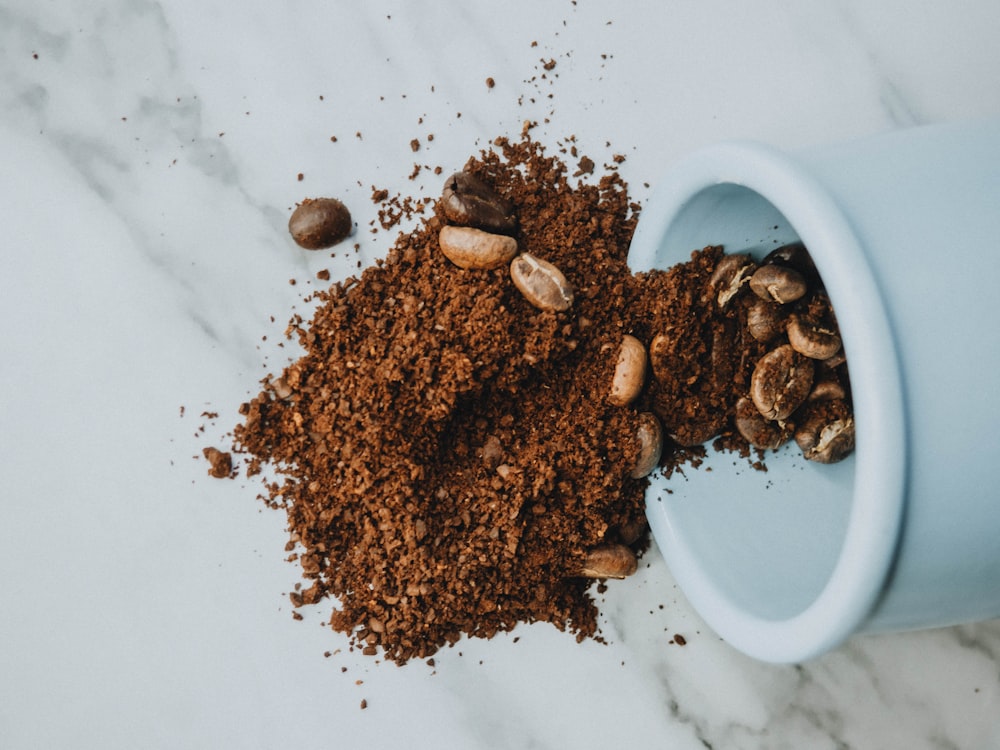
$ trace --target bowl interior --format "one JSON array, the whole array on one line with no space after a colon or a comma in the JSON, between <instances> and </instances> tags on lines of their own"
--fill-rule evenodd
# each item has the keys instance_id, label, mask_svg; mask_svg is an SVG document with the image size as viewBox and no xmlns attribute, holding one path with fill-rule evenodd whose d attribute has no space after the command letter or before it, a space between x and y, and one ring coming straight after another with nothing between
<instances>
[{"instance_id":1,"label":"bowl interior","mask_svg":"<svg viewBox=\"0 0 1000 750\"><path fill-rule=\"evenodd\" d=\"M855 472L854 455L835 465L824 466L805 460L793 443L767 455L765 472L751 467L747 460L734 455L710 452L706 464L667 479L657 475L647 496L652 521L669 547L683 545L698 560L699 574L718 588L720 593L754 616L770 620L791 618L804 611L820 594L837 564L849 520ZM733 184L719 184L701 190L687 201L661 238L662 267L688 259L691 250L708 244L723 245L727 252L748 252L759 260L775 247L802 239L786 217L766 199L750 188Z\"/></svg>"},{"instance_id":2,"label":"bowl interior","mask_svg":"<svg viewBox=\"0 0 1000 750\"><path fill-rule=\"evenodd\" d=\"M823 465L805 460L794 443L765 456L766 471L754 469L744 457L711 451L705 464L665 478L655 474L647 494L647 514L654 538L687 598L717 633L748 654L770 661L799 661L830 649L859 628L876 601L891 565L902 506L900 471L881 472L880 465L898 466L903 430L897 400L889 396L898 386L893 342L877 288L851 224L831 195L798 163L761 145L736 143L716 146L681 163L666 177L644 209L630 249L629 262L633 271L664 269L687 260L694 249L722 244L727 252L748 252L758 258L782 244L801 240L810 251L835 308L850 369L857 437L855 453L837 465Z\"/></svg>"}]
</instances>

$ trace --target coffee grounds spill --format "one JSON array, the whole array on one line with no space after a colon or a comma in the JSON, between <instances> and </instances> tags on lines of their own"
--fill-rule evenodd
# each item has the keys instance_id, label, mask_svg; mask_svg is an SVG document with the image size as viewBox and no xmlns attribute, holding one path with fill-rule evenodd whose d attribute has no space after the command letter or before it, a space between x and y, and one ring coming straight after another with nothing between
<instances>
[{"instance_id":1,"label":"coffee grounds spill","mask_svg":"<svg viewBox=\"0 0 1000 750\"><path fill-rule=\"evenodd\" d=\"M628 478L639 452L637 433L640 412L653 411L677 438L708 421L720 447L750 452L727 421L747 385L753 362L732 319L745 313L745 305L733 304L724 315L706 304L703 291L723 251L707 247L672 269L632 275L625 261L639 211L613 167L594 184L570 183L567 166L524 133L519 141L501 138L464 166L514 205L519 220L518 249L554 263L575 287L575 302L568 312L542 312L528 304L511 282L508 269L462 270L440 253L437 235L445 220L437 205L412 232L401 234L383 260L317 294L319 304L310 322L295 318L288 329L305 353L240 409L244 421L234 429L234 451L243 455L247 476L264 475L264 502L287 513L290 559L299 561L306 583L290 595L295 607L332 602L331 628L349 635L353 647L398 663L425 657L465 635L488 638L522 623L547 622L582 639L600 636L591 580L576 576L588 549L611 542L627 544L639 555L649 546L644 510L645 479ZM606 401L621 338L630 333L648 346L653 335L675 327L677 382L650 381L638 400L626 408ZM667 439L661 465L666 472L705 453Z\"/></svg>"}]
</instances>

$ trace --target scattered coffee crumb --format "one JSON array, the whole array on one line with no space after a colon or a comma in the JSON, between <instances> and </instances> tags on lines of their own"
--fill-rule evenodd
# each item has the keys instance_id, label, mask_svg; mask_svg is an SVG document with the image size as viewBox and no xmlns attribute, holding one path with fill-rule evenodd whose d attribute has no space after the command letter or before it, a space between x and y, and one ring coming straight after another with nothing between
<instances>
[{"instance_id":1,"label":"scattered coffee crumb","mask_svg":"<svg viewBox=\"0 0 1000 750\"><path fill-rule=\"evenodd\" d=\"M207 447L203 449L203 456L208 460L210 465L209 472L210 475L217 478L225 478L230 476L232 472L232 458L231 453L222 451L214 447Z\"/></svg>"},{"instance_id":2,"label":"scattered coffee crumb","mask_svg":"<svg viewBox=\"0 0 1000 750\"><path fill-rule=\"evenodd\" d=\"M410 141L410 146L412 151L415 152L419 151L421 145L419 139L415 138Z\"/></svg>"},{"instance_id":3,"label":"scattered coffee crumb","mask_svg":"<svg viewBox=\"0 0 1000 750\"><path fill-rule=\"evenodd\" d=\"M675 644L679 646L686 646L687 642L686 638L682 635L678 633L674 635L673 639Z\"/></svg>"},{"instance_id":4,"label":"scattered coffee crumb","mask_svg":"<svg viewBox=\"0 0 1000 750\"><path fill-rule=\"evenodd\" d=\"M495 82L494 78L490 77L488 77L485 82L488 89L493 89L495 86Z\"/></svg>"},{"instance_id":5,"label":"scattered coffee crumb","mask_svg":"<svg viewBox=\"0 0 1000 750\"><path fill-rule=\"evenodd\" d=\"M297 181L301 181L300 182L304 180L304 173L301 173L301 172L297 174Z\"/></svg>"},{"instance_id":6,"label":"scattered coffee crumb","mask_svg":"<svg viewBox=\"0 0 1000 750\"><path fill-rule=\"evenodd\" d=\"M362 699L360 702L360 709L363 710L367 708L368 707L368 703L366 699Z\"/></svg>"},{"instance_id":7,"label":"scattered coffee crumb","mask_svg":"<svg viewBox=\"0 0 1000 750\"><path fill-rule=\"evenodd\" d=\"M578 177L584 175L589 175L593 173L595 168L595 164L593 160L586 156L583 156L578 163L578 168L573 176Z\"/></svg>"}]
</instances>

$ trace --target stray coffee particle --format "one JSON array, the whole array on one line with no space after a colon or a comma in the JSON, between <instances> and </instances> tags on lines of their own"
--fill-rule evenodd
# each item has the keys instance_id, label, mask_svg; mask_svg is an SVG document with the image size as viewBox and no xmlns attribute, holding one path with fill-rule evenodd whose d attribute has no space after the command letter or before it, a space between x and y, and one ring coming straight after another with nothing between
<instances>
[{"instance_id":1,"label":"stray coffee particle","mask_svg":"<svg viewBox=\"0 0 1000 750\"><path fill-rule=\"evenodd\" d=\"M209 474L216 478L225 478L231 475L232 469L232 460L231 453L222 451L213 447L207 447L203 449L203 454L210 465Z\"/></svg>"}]
</instances>

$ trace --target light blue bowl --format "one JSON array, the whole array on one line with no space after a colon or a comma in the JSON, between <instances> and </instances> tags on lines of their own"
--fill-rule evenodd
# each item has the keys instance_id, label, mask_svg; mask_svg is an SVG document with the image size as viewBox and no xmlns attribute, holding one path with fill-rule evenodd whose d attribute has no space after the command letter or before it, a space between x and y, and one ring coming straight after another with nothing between
<instances>
[{"instance_id":1,"label":"light blue bowl","mask_svg":"<svg viewBox=\"0 0 1000 750\"><path fill-rule=\"evenodd\" d=\"M668 172L642 213L628 256L632 271L666 268L688 259L692 250L712 244L761 256L779 244L801 239L813 256L835 308L849 364L857 430L857 452L841 464L821 465L805 461L793 446L768 455L766 474L730 454L710 454L708 465L668 479L655 475L646 498L651 532L685 595L709 625L734 647L759 659L777 662L801 661L833 649L854 633L937 626L1000 617L1000 496L995 479L1000 453L1000 120L916 128L790 154L753 142L726 142L694 153Z\"/></svg>"}]
</instances>

